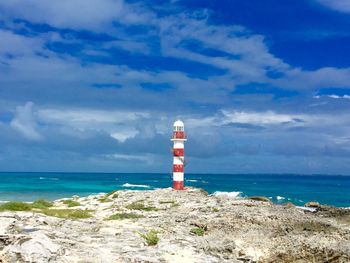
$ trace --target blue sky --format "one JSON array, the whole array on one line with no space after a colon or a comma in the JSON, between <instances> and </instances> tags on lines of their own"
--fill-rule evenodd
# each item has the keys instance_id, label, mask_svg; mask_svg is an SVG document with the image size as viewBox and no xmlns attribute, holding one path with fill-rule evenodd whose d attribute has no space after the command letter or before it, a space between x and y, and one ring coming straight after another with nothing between
<instances>
[{"instance_id":1,"label":"blue sky","mask_svg":"<svg viewBox=\"0 0 350 263\"><path fill-rule=\"evenodd\" d=\"M47 1L31 0L1 0L0 5L0 171L171 172L171 146L170 137L172 124L178 117L184 121L189 140L186 144L187 172L206 173L299 173L350 174L350 0L312 0L225 0L217 1L181 0L164 1L78 0Z\"/></svg>"}]
</instances>

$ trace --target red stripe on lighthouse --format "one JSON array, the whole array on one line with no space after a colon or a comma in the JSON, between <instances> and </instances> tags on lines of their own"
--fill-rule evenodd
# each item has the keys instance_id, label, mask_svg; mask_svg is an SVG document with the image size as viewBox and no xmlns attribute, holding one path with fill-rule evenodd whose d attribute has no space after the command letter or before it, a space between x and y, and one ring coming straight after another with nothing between
<instances>
[{"instance_id":1,"label":"red stripe on lighthouse","mask_svg":"<svg viewBox=\"0 0 350 263\"><path fill-rule=\"evenodd\" d=\"M177 131L173 132L173 138L176 139L184 139L185 137L185 133L182 131Z\"/></svg>"},{"instance_id":2,"label":"red stripe on lighthouse","mask_svg":"<svg viewBox=\"0 0 350 263\"><path fill-rule=\"evenodd\" d=\"M174 148L173 151L174 156L184 156L184 149L178 149Z\"/></svg>"},{"instance_id":3,"label":"red stripe on lighthouse","mask_svg":"<svg viewBox=\"0 0 350 263\"><path fill-rule=\"evenodd\" d=\"M185 166L181 165L174 164L173 167L173 172L184 172L184 167Z\"/></svg>"},{"instance_id":4,"label":"red stripe on lighthouse","mask_svg":"<svg viewBox=\"0 0 350 263\"><path fill-rule=\"evenodd\" d=\"M173 188L176 190L184 190L184 182L182 181L173 181Z\"/></svg>"}]
</instances>

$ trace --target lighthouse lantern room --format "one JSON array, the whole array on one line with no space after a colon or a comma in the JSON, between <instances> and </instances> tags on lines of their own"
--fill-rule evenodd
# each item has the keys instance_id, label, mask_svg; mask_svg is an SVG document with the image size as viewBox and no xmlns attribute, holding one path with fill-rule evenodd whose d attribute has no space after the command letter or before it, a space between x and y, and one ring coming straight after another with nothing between
<instances>
[{"instance_id":1,"label":"lighthouse lantern room","mask_svg":"<svg viewBox=\"0 0 350 263\"><path fill-rule=\"evenodd\" d=\"M184 158L184 142L187 140L185 135L184 128L184 123L180 120L176 120L173 126L173 134L171 140L172 142L173 140L173 189L178 190L183 190L184 188L184 167L185 163Z\"/></svg>"}]
</instances>

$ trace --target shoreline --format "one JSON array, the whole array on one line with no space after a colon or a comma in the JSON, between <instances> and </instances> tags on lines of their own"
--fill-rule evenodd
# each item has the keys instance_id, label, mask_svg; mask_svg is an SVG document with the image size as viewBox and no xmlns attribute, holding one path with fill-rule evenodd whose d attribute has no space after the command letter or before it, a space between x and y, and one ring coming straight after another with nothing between
<instances>
[{"instance_id":1,"label":"shoreline","mask_svg":"<svg viewBox=\"0 0 350 263\"><path fill-rule=\"evenodd\" d=\"M292 177L288 175L269 175L259 176L252 174L248 176L238 175L228 176L216 174L209 176L194 174L187 174L185 180L186 186L203 188L210 193L217 191L228 192L234 193L239 191L243 197L254 195L258 195L271 197L273 202L277 203L290 202L300 206L309 201L317 201L321 203L341 207L350 207L350 194L348 190L350 186L350 177L339 176L331 177L324 176L317 179L306 176L297 176ZM108 192L114 189L122 189L139 190L161 188L167 187L171 185L171 178L170 174L139 174L135 173L123 174L105 174L93 173L87 174L81 173L71 174L67 173L47 174L40 174L34 173L28 174L20 173L15 175L11 174L4 174L0 179L0 200L5 200L16 199L22 201L33 201L41 198L52 200L69 196L76 194L81 196L85 196L102 192ZM140 185L144 188L136 187L128 187L130 186Z\"/></svg>"},{"instance_id":2,"label":"shoreline","mask_svg":"<svg viewBox=\"0 0 350 263\"><path fill-rule=\"evenodd\" d=\"M287 198L283 197L280 199L281 196L277 195L275 198L271 197L267 197L272 204L279 206L279 205L283 206L287 204L292 204L296 207L301 209L305 209L306 207L305 205L310 202L318 202L321 206L332 207L339 209L350 209L350 206L348 207L335 206L333 205L319 203L318 200L312 200L304 202L303 201L304 205L299 205L292 202L291 198ZM15 199L5 200L0 200L0 204L2 204L15 201L16 202L32 203L36 200L47 200L53 202L57 200L72 198L72 196L78 196L82 198L92 196L107 194L109 194L105 192L101 192L97 193L92 193L84 195L80 195L74 194L70 196L66 196L52 199L48 198L37 198L32 201L27 201ZM225 196L234 200L245 200L250 198L250 196L241 196L242 192L238 191L232 191L228 192L224 191L215 191L207 195L212 196ZM130 186L126 186L122 189L117 189L117 191L152 191L159 190L165 188L152 188L143 184L142 187L136 189L132 188L127 188ZM195 187L189 186L190 187L186 187L190 189ZM201 188L197 188L200 189L205 190ZM129 185L131 184L125 183Z\"/></svg>"},{"instance_id":3,"label":"shoreline","mask_svg":"<svg viewBox=\"0 0 350 263\"><path fill-rule=\"evenodd\" d=\"M292 205L276 205L261 197L255 197L251 199L233 199L226 196L211 196L201 189L189 188L185 191L175 191L170 188L153 190L124 190L83 197L76 196L55 200L52 204L43 202L27 207L28 211L0 211L0 259L4 262L73 262L143 262L291 262L317 262L327 260L331 262L350 262L350 210L320 205L316 212L305 211Z\"/></svg>"}]
</instances>

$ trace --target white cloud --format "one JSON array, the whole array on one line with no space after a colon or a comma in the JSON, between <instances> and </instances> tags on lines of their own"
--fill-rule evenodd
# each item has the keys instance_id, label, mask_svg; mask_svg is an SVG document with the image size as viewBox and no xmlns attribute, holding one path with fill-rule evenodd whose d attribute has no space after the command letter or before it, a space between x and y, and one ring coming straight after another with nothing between
<instances>
[{"instance_id":1,"label":"white cloud","mask_svg":"<svg viewBox=\"0 0 350 263\"><path fill-rule=\"evenodd\" d=\"M300 123L301 120L305 119L305 115L293 114L285 114L277 113L272 111L260 112L251 112L235 111L231 111L223 110L222 112L225 117L223 121L222 120L223 124L236 123L250 124L257 125L272 125L290 123Z\"/></svg>"},{"instance_id":2,"label":"white cloud","mask_svg":"<svg viewBox=\"0 0 350 263\"><path fill-rule=\"evenodd\" d=\"M220 26L208 24L207 20L188 17L189 16L183 14L178 16L167 17L160 21L162 53L166 56L178 57L183 59L187 59L229 70L231 75L243 81L260 81L266 79L265 75L267 67L271 70L285 70L290 67L280 59L270 53L264 41L264 37L260 35L252 34L246 29L240 26ZM210 49L223 52L222 55L212 56L206 55L202 53L202 49ZM182 45L187 42L195 42L200 46L198 51L190 50Z\"/></svg>"},{"instance_id":3,"label":"white cloud","mask_svg":"<svg viewBox=\"0 0 350 263\"><path fill-rule=\"evenodd\" d=\"M89 131L103 131L108 133L113 138L121 142L123 142L128 139L136 136L139 132L136 128L136 124L140 121L149 118L149 114L144 112L137 112L121 110L118 111L114 110L109 111L103 110L81 109L54 109L39 109L36 113L39 120L44 123L54 125L59 125L67 131L67 128L82 132Z\"/></svg>"},{"instance_id":4,"label":"white cloud","mask_svg":"<svg viewBox=\"0 0 350 263\"><path fill-rule=\"evenodd\" d=\"M331 94L329 95L318 95L314 96L315 99L319 99L323 97L326 97L334 99L350 99L350 95L339 95Z\"/></svg>"},{"instance_id":5,"label":"white cloud","mask_svg":"<svg viewBox=\"0 0 350 263\"><path fill-rule=\"evenodd\" d=\"M16 109L16 113L14 119L11 121L10 126L18 132L24 137L31 140L40 140L43 138L41 134L37 131L38 127L37 122L34 115L33 114L33 104L32 102L28 102L23 106L18 106Z\"/></svg>"},{"instance_id":6,"label":"white cloud","mask_svg":"<svg viewBox=\"0 0 350 263\"><path fill-rule=\"evenodd\" d=\"M326 67L311 71L306 71L299 68L290 69L284 72L284 77L274 80L268 81L278 86L295 90L311 90L315 89L332 87L337 88L350 88L349 84L350 82L350 68L342 68Z\"/></svg>"},{"instance_id":7,"label":"white cloud","mask_svg":"<svg viewBox=\"0 0 350 263\"><path fill-rule=\"evenodd\" d=\"M88 1L82 0L69 0L51 1L29 0L25 1L15 0L1 0L0 7L3 11L3 16L7 16L24 19L39 24L48 24L55 27L62 28L68 28L80 30L88 30L100 32L103 31L109 31L113 26L112 21L126 24L135 24L144 23L148 20L152 19L152 14L138 6L125 3L123 0L92 0Z\"/></svg>"},{"instance_id":8,"label":"white cloud","mask_svg":"<svg viewBox=\"0 0 350 263\"><path fill-rule=\"evenodd\" d=\"M109 159L121 160L130 161L138 161L147 162L149 163L153 161L153 160L152 156L148 154L141 155L137 155L119 154L111 154L104 156Z\"/></svg>"},{"instance_id":9,"label":"white cloud","mask_svg":"<svg viewBox=\"0 0 350 263\"><path fill-rule=\"evenodd\" d=\"M325 6L326 6L334 10L347 13L350 13L350 0L317 0L317 1Z\"/></svg>"}]
</instances>

